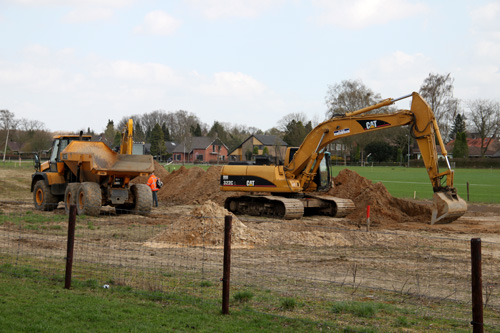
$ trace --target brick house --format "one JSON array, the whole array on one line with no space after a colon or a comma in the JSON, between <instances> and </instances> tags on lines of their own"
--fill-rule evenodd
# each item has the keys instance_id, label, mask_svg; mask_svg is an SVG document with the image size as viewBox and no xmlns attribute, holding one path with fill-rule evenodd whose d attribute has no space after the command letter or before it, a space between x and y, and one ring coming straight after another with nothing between
<instances>
[{"instance_id":1,"label":"brick house","mask_svg":"<svg viewBox=\"0 0 500 333\"><path fill-rule=\"evenodd\" d=\"M172 153L174 162L206 162L204 163L222 161L227 160L228 152L228 147L219 139L214 139L207 137L192 137L186 139L180 144L176 145Z\"/></svg>"},{"instance_id":2,"label":"brick house","mask_svg":"<svg viewBox=\"0 0 500 333\"><path fill-rule=\"evenodd\" d=\"M483 147L488 147L483 157L500 157L500 143L499 139L495 138L485 138L483 143ZM476 137L467 138L467 142L469 153L469 158L476 158L481 157L481 139ZM447 148L449 154L452 155L455 140L451 140L446 146L446 150Z\"/></svg>"}]
</instances>

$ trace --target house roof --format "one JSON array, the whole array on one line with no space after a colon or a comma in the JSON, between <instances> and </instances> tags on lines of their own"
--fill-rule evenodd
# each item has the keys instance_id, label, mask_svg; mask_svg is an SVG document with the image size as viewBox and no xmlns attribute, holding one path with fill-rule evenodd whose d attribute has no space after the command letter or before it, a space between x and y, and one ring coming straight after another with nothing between
<instances>
[{"instance_id":1,"label":"house roof","mask_svg":"<svg viewBox=\"0 0 500 333\"><path fill-rule=\"evenodd\" d=\"M500 154L500 141L495 138L485 138L483 145L484 148L488 144L488 148L485 154L487 156L498 157ZM469 152L469 156L481 156L481 138L467 138L467 143ZM455 140L451 140L447 145L447 149L451 152L454 146Z\"/></svg>"},{"instance_id":2,"label":"house roof","mask_svg":"<svg viewBox=\"0 0 500 333\"><path fill-rule=\"evenodd\" d=\"M252 137L254 137L258 140L264 145L269 146L279 145L280 146L288 146L288 144L279 137L275 135L264 135L256 134ZM244 142L251 138L252 136L251 136L246 140Z\"/></svg>"},{"instance_id":3,"label":"house roof","mask_svg":"<svg viewBox=\"0 0 500 333\"><path fill-rule=\"evenodd\" d=\"M230 152L227 154L230 155L234 152L242 147L244 143L248 141L254 137L255 138L259 141L265 146L272 146L276 145L281 146L288 146L288 144L276 135L265 135L255 134L250 136L246 139L238 146Z\"/></svg>"},{"instance_id":4,"label":"house roof","mask_svg":"<svg viewBox=\"0 0 500 333\"><path fill-rule=\"evenodd\" d=\"M170 154L174 152L174 150L177 145L177 143L173 142L171 142L167 141L166 143L165 141L165 146L168 153Z\"/></svg>"},{"instance_id":5,"label":"house roof","mask_svg":"<svg viewBox=\"0 0 500 333\"><path fill-rule=\"evenodd\" d=\"M209 137L194 137L190 138L191 142L187 144L187 140L185 140L181 143L175 146L175 147L172 152L177 153L188 153L196 149L200 149L204 150L206 149L217 141L219 143L227 148L223 142L219 139L215 139L215 140Z\"/></svg>"}]
</instances>

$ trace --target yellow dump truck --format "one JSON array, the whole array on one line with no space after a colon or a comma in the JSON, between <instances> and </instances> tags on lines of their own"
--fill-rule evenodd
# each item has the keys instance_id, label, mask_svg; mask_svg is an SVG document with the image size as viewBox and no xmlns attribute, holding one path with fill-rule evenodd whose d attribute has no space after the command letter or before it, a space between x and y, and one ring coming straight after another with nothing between
<instances>
[{"instance_id":1,"label":"yellow dump truck","mask_svg":"<svg viewBox=\"0 0 500 333\"><path fill-rule=\"evenodd\" d=\"M35 158L35 172L32 176L31 189L33 195L35 209L49 211L56 209L59 203L63 201L67 211L71 204L76 204L78 215L99 215L102 205L116 206L117 211L130 211L141 214L146 214L150 212L152 205L152 194L150 188L144 184L130 184L131 180L138 176L148 176L154 169L153 157L149 155L132 155L133 124L131 118L122 133L122 141L120 153L111 150L105 143L98 141L91 141L91 136L85 135L61 135L55 136L49 161L40 164L38 157Z\"/></svg>"}]
</instances>

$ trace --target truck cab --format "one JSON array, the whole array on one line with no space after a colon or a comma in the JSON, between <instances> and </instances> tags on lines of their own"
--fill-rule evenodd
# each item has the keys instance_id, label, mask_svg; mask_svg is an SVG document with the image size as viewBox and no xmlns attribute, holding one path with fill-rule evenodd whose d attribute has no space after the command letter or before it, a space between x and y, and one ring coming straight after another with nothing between
<instances>
[{"instance_id":1,"label":"truck cab","mask_svg":"<svg viewBox=\"0 0 500 333\"><path fill-rule=\"evenodd\" d=\"M51 149L51 154L49 160L41 164L38 169L43 172L58 172L57 164L61 163L60 158L60 152L62 152L70 142L75 140L86 141L90 141L92 137L89 135L57 135L59 136L54 136L54 140Z\"/></svg>"}]
</instances>

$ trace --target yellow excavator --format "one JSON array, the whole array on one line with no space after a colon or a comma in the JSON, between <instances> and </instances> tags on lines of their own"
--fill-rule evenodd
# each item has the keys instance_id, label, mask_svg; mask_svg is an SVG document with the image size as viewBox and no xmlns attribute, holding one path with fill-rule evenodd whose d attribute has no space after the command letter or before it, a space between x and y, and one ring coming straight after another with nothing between
<instances>
[{"instance_id":1,"label":"yellow excavator","mask_svg":"<svg viewBox=\"0 0 500 333\"><path fill-rule=\"evenodd\" d=\"M225 208L236 214L244 214L277 217L288 219L301 218L305 213L312 214L322 214L339 217L344 217L354 210L354 203L349 199L321 195L320 191L326 191L331 187L329 155L326 150L327 145L338 139L358 134L407 125L411 127L411 134L417 142L434 191L431 223L450 223L462 216L467 210L467 203L459 197L453 185L454 173L450 166L446 150L433 113L430 107L417 92L395 99L386 99L376 104L344 115L336 116L318 125L308 134L299 148L288 147L283 163L232 162L221 169L220 189L224 191L251 192L247 195L234 196L226 199ZM390 105L407 97L412 97L411 110L402 110L392 113L366 113ZM436 138L447 164L447 170L439 172Z\"/></svg>"}]
</instances>

